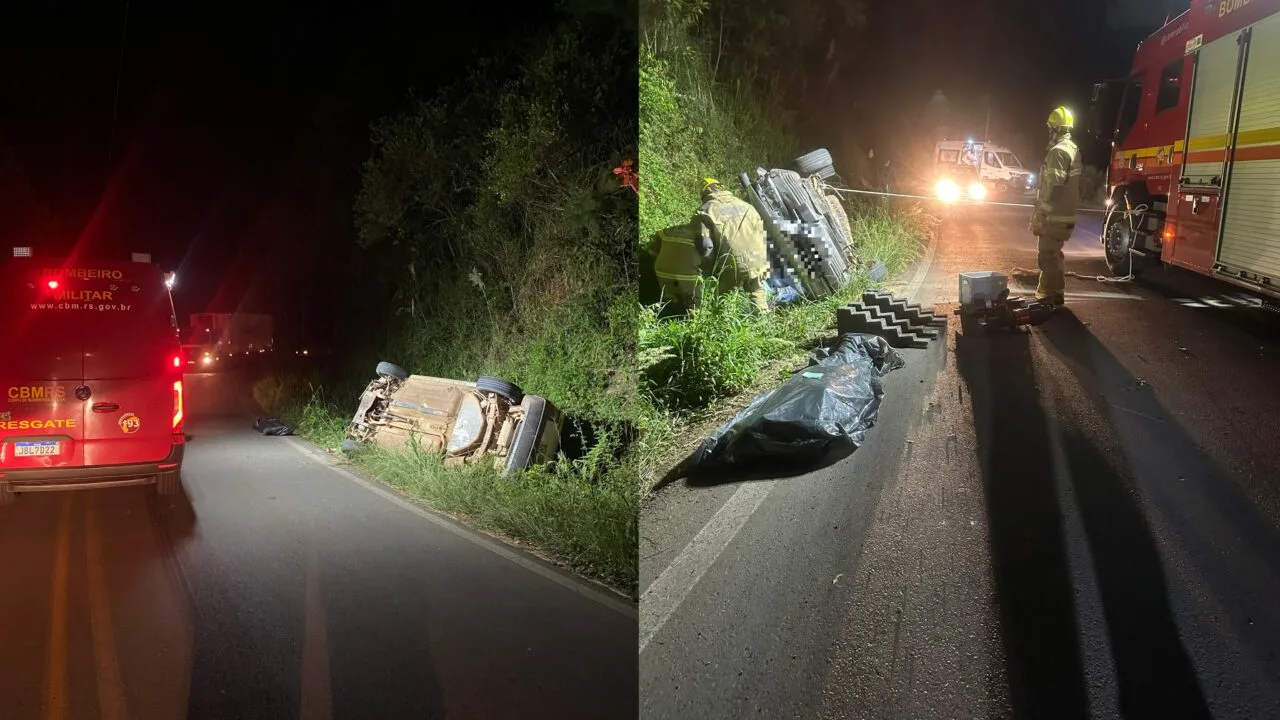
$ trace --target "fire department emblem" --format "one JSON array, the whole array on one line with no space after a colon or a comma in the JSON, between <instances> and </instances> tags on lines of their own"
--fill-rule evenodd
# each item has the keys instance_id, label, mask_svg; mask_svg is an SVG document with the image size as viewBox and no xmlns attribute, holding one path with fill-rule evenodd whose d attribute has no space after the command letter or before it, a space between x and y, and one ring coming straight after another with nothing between
<instances>
[{"instance_id":1,"label":"fire department emblem","mask_svg":"<svg viewBox=\"0 0 1280 720\"><path fill-rule=\"evenodd\" d=\"M126 434L132 434L137 432L140 428L140 419L133 413L125 413L119 420L119 425L122 431Z\"/></svg>"}]
</instances>

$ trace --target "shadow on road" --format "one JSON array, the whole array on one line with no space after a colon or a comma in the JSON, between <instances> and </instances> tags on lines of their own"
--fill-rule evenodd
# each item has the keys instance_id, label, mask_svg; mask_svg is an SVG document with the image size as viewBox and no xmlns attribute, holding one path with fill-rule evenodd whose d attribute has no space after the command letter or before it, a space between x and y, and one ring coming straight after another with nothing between
<instances>
[{"instance_id":1,"label":"shadow on road","mask_svg":"<svg viewBox=\"0 0 1280 720\"><path fill-rule=\"evenodd\" d=\"M1273 708L1280 694L1274 675L1275 647L1280 641L1280 620L1273 611L1275 598L1280 592L1280 535L1273 521L1248 499L1232 475L1208 454L1152 393L1074 317L1067 316L1045 326L1042 335L1050 352L1061 359L1079 381L1097 416L1109 419L1107 427L1120 444L1124 465L1123 479L1087 439L1069 432L1064 439L1070 471L1091 547L1118 672L1122 709L1131 717L1210 717L1197 677L1181 643L1170 611L1160 559L1138 499L1160 517L1170 540L1190 559L1185 565L1206 585L1195 592L1210 596L1247 656L1240 659L1244 673L1269 667L1270 687L1256 688Z\"/></svg>"},{"instance_id":2,"label":"shadow on road","mask_svg":"<svg viewBox=\"0 0 1280 720\"><path fill-rule=\"evenodd\" d=\"M1134 487L1132 453L1126 452L1129 467L1120 467L1095 444L1095 436L1123 437L1110 422L1099 432L1095 417L1112 418L1105 401L1086 417L1073 417L1072 401L1081 398L1055 397L1055 417L1047 417L1043 396L1054 391L1052 377L1037 378L1031 345L1041 337L1067 362L1096 404L1099 374L1106 375L1109 387L1133 387L1133 378L1073 315L1066 314L1050 321L1037 333L957 335L957 363L972 395L991 530L990 541L1007 658L1011 698L1019 717L1088 717L1089 713L1077 633L1067 546L1064 542L1059 482L1074 491L1099 591L1119 688L1119 707L1126 717L1209 718L1207 703L1175 623L1159 551ZM1175 436L1146 447L1194 447L1194 442ZM1141 414L1154 418L1160 410L1149 406ZM1092 427L1091 438L1080 431Z\"/></svg>"},{"instance_id":3,"label":"shadow on road","mask_svg":"<svg viewBox=\"0 0 1280 720\"><path fill-rule=\"evenodd\" d=\"M1010 697L1016 716L1031 718L1087 718L1088 702L1081 662L1071 579L1060 508L1057 499L1048 421L1039 401L1028 334L965 331L956 334L956 363L971 396L989 524L989 542L1007 666Z\"/></svg>"}]
</instances>

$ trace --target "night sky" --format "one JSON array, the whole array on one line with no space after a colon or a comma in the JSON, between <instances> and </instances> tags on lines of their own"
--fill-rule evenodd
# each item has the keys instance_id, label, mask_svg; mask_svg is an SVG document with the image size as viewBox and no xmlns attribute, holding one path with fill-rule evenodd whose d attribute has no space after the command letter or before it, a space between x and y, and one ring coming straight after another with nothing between
<instances>
[{"instance_id":1,"label":"night sky","mask_svg":"<svg viewBox=\"0 0 1280 720\"><path fill-rule=\"evenodd\" d=\"M196 311L264 311L278 314L277 334L287 336L323 322L325 287L348 282L359 258L350 217L360 164L368 157L369 122L408 107L410 89L423 98L460 77L477 57L503 50L540 31L534 12L550 2L527 4L528 12L498 14L482 3L455 4L448 19L426 9L432 3L363 3L345 14L264 3L243 5L131 2L119 2L77 6L53 2L23 13L20 46L2 49L0 149L18 162L4 162L0 182L10 189L25 184L13 178L24 170L26 190L9 190L1 201L8 236L23 236L41 252L65 251L74 244L90 253L152 252L157 261L179 273L175 299L181 317ZM28 221L34 205L46 206L56 220L51 226ZM118 113L112 129L118 79Z\"/></svg>"}]
</instances>

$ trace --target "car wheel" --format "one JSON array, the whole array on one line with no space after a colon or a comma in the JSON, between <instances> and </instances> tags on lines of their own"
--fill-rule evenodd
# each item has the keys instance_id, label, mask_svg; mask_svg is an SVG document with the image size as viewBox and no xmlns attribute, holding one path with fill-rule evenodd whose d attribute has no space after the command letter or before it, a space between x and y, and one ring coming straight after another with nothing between
<instances>
[{"instance_id":1,"label":"car wheel","mask_svg":"<svg viewBox=\"0 0 1280 720\"><path fill-rule=\"evenodd\" d=\"M796 158L795 163L798 172L803 176L818 175L824 179L835 175L835 170L832 158L828 150L824 148L820 148Z\"/></svg>"},{"instance_id":2,"label":"car wheel","mask_svg":"<svg viewBox=\"0 0 1280 720\"><path fill-rule=\"evenodd\" d=\"M385 361L378 363L375 372L377 376L388 378L403 382L409 378L409 372L397 365Z\"/></svg>"},{"instance_id":3,"label":"car wheel","mask_svg":"<svg viewBox=\"0 0 1280 720\"><path fill-rule=\"evenodd\" d=\"M514 405L519 405L525 397L524 391L517 385L497 377L487 376L482 376L476 380L476 388L480 391L494 394L507 400Z\"/></svg>"},{"instance_id":4,"label":"car wheel","mask_svg":"<svg viewBox=\"0 0 1280 720\"><path fill-rule=\"evenodd\" d=\"M177 494L181 488L181 477L180 472L175 471L161 473L157 476L155 486L156 493L161 496L165 496Z\"/></svg>"},{"instance_id":5,"label":"car wheel","mask_svg":"<svg viewBox=\"0 0 1280 720\"><path fill-rule=\"evenodd\" d=\"M533 459L544 422L547 404L544 398L529 395L524 401L525 415L516 431L515 436L507 456L507 460L503 474L507 475L528 468Z\"/></svg>"},{"instance_id":6,"label":"car wheel","mask_svg":"<svg viewBox=\"0 0 1280 720\"><path fill-rule=\"evenodd\" d=\"M0 506L11 504L16 500L16 494L8 483L0 483Z\"/></svg>"},{"instance_id":7,"label":"car wheel","mask_svg":"<svg viewBox=\"0 0 1280 720\"><path fill-rule=\"evenodd\" d=\"M351 438L347 438L340 444L340 451L347 454L358 452L361 448L360 442Z\"/></svg>"}]
</instances>

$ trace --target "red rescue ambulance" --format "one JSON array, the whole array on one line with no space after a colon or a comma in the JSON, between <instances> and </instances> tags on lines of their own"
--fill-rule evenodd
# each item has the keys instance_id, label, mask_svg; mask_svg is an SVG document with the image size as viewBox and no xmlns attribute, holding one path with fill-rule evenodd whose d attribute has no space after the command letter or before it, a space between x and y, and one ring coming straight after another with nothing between
<instances>
[{"instance_id":1,"label":"red rescue ambulance","mask_svg":"<svg viewBox=\"0 0 1280 720\"><path fill-rule=\"evenodd\" d=\"M1095 109L1115 105L1102 99L1119 96L1108 179L1111 203L1102 238L1108 264L1114 273L1125 275L1145 263L1163 262L1217 278L1273 298L1280 298L1280 0L1193 0L1189 9L1139 45L1128 79L1094 86Z\"/></svg>"},{"instance_id":2,"label":"red rescue ambulance","mask_svg":"<svg viewBox=\"0 0 1280 720\"><path fill-rule=\"evenodd\" d=\"M164 273L143 254L131 262L33 257L29 248L15 248L13 258L0 263L0 322L3 336L0 358L0 504L11 502L19 492L152 484L161 495L178 491L185 440L183 370L177 322Z\"/></svg>"}]
</instances>

